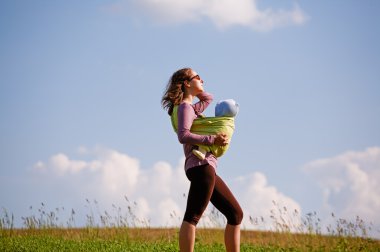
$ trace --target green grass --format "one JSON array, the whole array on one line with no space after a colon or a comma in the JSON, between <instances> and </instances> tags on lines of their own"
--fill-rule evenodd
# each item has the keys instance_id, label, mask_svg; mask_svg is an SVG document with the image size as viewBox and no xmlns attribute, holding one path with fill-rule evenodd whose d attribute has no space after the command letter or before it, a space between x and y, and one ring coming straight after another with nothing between
<instances>
[{"instance_id":1,"label":"green grass","mask_svg":"<svg viewBox=\"0 0 380 252\"><path fill-rule=\"evenodd\" d=\"M30 207L31 215L21 218L23 222L22 228L14 228L15 217L4 208L0 213L0 251L23 251L27 252L62 251L84 252L109 251L179 251L178 244L178 228L153 228L149 226L149 221L138 219L135 214L136 210L136 202L131 203L125 196L128 205L124 208L113 206L112 214L100 211L95 200L93 203L86 199L89 212L86 216L86 228L76 228L75 212L72 208L68 219L64 221L58 218L65 208L55 208L51 211L42 203L38 209ZM270 223L276 228L271 231L255 231L241 230L241 251L335 251L339 252L352 251L380 251L380 241L369 237L372 226L367 224L358 217L351 221L337 218L332 214L336 224L329 225L326 230L322 231L321 222L316 213L310 213L301 219L297 211L289 212L285 207L281 207L274 202L275 208L271 213L271 221L260 218L253 218L249 216L250 222L258 227L266 226ZM208 217L216 228L197 228L195 251L214 252L225 251L223 227L226 223L224 218L219 212L212 210ZM172 218L179 218L174 213Z\"/></svg>"},{"instance_id":2,"label":"green grass","mask_svg":"<svg viewBox=\"0 0 380 252\"><path fill-rule=\"evenodd\" d=\"M71 251L79 252L82 251L114 251L178 251L178 229L124 228L88 228L80 229L58 228L49 228L45 229L19 229L7 230L3 229L0 234L0 251L28 251L32 252ZM241 251L380 251L380 241L368 238L362 238L298 234L271 232L247 231L242 231L242 238ZM223 230L219 229L198 229L195 250L196 251L212 252L225 251L223 243Z\"/></svg>"}]
</instances>

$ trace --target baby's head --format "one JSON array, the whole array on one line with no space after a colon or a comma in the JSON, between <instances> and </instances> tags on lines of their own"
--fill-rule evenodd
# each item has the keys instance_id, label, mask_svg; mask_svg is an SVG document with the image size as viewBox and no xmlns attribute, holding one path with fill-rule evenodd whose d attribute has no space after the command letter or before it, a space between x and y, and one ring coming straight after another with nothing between
<instances>
[{"instance_id":1,"label":"baby's head","mask_svg":"<svg viewBox=\"0 0 380 252\"><path fill-rule=\"evenodd\" d=\"M220 101L216 104L215 111L215 116L220 117L220 116L235 117L237 114L239 110L239 105L232 99L229 99Z\"/></svg>"}]
</instances>

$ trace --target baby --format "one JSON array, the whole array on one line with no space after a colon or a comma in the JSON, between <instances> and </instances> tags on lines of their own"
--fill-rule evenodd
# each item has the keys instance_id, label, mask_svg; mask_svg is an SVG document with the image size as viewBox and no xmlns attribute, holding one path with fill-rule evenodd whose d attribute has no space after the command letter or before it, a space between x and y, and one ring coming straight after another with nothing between
<instances>
[{"instance_id":1,"label":"baby","mask_svg":"<svg viewBox=\"0 0 380 252\"><path fill-rule=\"evenodd\" d=\"M226 99L228 100L223 100L218 102L215 107L215 117L234 117L238 114L239 110L239 106L237 102L232 99ZM205 159L206 153L210 151L210 147L201 146L197 146L199 147L191 152L195 155L201 160ZM222 133L224 132L219 132Z\"/></svg>"}]
</instances>

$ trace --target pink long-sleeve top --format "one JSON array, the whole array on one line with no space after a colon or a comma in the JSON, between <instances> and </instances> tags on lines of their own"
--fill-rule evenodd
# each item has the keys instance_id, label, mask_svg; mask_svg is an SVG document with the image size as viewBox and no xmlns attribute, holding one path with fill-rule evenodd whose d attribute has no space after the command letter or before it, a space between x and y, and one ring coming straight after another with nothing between
<instances>
[{"instance_id":1,"label":"pink long-sleeve top","mask_svg":"<svg viewBox=\"0 0 380 252\"><path fill-rule=\"evenodd\" d=\"M185 157L185 171L191 168L202 165L208 164L212 166L216 169L217 167L217 158L211 153L207 153L205 159L201 160L195 156L191 151L196 147L193 145L197 144L212 145L215 137L211 135L198 135L190 132L191 127L194 119L196 119L208 106L212 101L213 97L210 93L203 92L197 96L200 101L194 104L185 103L181 103L178 108L178 138L179 142L183 144L184 151Z\"/></svg>"}]
</instances>

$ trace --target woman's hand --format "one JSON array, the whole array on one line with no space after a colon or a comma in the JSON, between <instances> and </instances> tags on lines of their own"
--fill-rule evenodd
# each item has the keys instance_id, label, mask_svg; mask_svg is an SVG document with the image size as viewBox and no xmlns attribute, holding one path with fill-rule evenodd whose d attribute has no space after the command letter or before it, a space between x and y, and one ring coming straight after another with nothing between
<instances>
[{"instance_id":1,"label":"woman's hand","mask_svg":"<svg viewBox=\"0 0 380 252\"><path fill-rule=\"evenodd\" d=\"M226 134L224 133L220 133L216 135L214 140L214 144L216 145L223 146L227 145L229 142L229 140Z\"/></svg>"}]
</instances>

